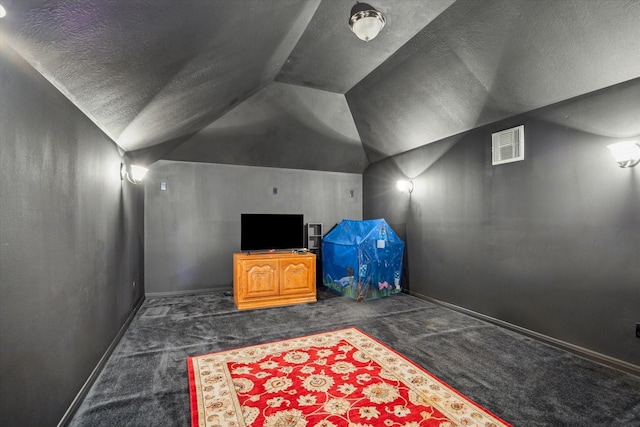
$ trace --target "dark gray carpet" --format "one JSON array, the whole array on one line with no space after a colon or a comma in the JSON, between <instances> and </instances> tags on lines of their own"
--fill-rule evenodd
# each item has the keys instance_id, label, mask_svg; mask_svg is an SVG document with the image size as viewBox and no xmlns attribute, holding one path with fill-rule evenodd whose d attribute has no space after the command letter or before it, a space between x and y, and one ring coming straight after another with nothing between
<instances>
[{"instance_id":1,"label":"dark gray carpet","mask_svg":"<svg viewBox=\"0 0 640 427\"><path fill-rule=\"evenodd\" d=\"M640 426L640 378L595 363L505 329L405 294L372 301L358 302L335 295L321 287L317 303L239 312L235 308L232 297L219 293L157 298L147 298L71 422L70 426L190 426L190 414L186 357L201 354L353 326L362 330L398 351L487 409L516 426Z\"/></svg>"}]
</instances>

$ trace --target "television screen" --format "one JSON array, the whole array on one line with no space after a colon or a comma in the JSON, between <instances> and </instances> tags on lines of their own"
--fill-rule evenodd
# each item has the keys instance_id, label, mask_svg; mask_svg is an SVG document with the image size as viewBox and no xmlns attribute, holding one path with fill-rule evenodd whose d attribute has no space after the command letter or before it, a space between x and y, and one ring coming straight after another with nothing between
<instances>
[{"instance_id":1,"label":"television screen","mask_svg":"<svg viewBox=\"0 0 640 427\"><path fill-rule=\"evenodd\" d=\"M302 214L241 214L241 251L281 249L298 249L304 247L304 226Z\"/></svg>"}]
</instances>

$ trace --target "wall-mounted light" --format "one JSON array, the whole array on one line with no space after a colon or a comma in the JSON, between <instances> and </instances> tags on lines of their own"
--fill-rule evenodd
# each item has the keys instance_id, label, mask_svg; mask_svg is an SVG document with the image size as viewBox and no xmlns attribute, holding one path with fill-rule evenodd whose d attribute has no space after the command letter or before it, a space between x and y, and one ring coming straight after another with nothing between
<instances>
[{"instance_id":1,"label":"wall-mounted light","mask_svg":"<svg viewBox=\"0 0 640 427\"><path fill-rule=\"evenodd\" d=\"M376 37L384 26L386 22L384 15L380 12L376 10L371 6L365 3L358 3L352 8L349 21L349 25L358 38L367 42Z\"/></svg>"},{"instance_id":2,"label":"wall-mounted light","mask_svg":"<svg viewBox=\"0 0 640 427\"><path fill-rule=\"evenodd\" d=\"M606 146L610 149L615 160L621 168L626 168L635 166L640 163L640 146L637 141L626 141Z\"/></svg>"},{"instance_id":3,"label":"wall-mounted light","mask_svg":"<svg viewBox=\"0 0 640 427\"><path fill-rule=\"evenodd\" d=\"M0 6L0 18L1 18L5 17L7 13L5 8L1 5Z\"/></svg>"},{"instance_id":4,"label":"wall-mounted light","mask_svg":"<svg viewBox=\"0 0 640 427\"><path fill-rule=\"evenodd\" d=\"M121 166L121 179L126 179L130 182L134 184L140 184L144 178L144 177L148 171L148 169L142 166L136 165L132 165L128 168L126 164L122 163Z\"/></svg>"},{"instance_id":5,"label":"wall-mounted light","mask_svg":"<svg viewBox=\"0 0 640 427\"><path fill-rule=\"evenodd\" d=\"M396 184L397 189L401 192L407 193L412 193L413 189L413 183L412 181L402 180L398 180Z\"/></svg>"}]
</instances>

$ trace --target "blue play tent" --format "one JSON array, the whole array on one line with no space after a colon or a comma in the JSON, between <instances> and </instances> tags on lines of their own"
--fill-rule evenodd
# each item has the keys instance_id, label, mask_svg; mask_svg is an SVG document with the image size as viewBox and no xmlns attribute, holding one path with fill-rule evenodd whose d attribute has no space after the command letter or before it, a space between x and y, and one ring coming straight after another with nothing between
<instances>
[{"instance_id":1,"label":"blue play tent","mask_svg":"<svg viewBox=\"0 0 640 427\"><path fill-rule=\"evenodd\" d=\"M323 281L325 286L333 291L357 300L373 299L395 294L401 291L401 282L402 262L405 244L389 226L384 219L375 219L362 221L350 220L343 220L322 239Z\"/></svg>"}]
</instances>

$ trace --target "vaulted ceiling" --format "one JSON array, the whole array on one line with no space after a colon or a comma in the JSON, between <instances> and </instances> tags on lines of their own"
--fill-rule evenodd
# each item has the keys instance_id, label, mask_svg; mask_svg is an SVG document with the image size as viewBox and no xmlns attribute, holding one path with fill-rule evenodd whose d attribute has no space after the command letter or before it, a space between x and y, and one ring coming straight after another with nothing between
<instances>
[{"instance_id":1,"label":"vaulted ceiling","mask_svg":"<svg viewBox=\"0 0 640 427\"><path fill-rule=\"evenodd\" d=\"M609 136L623 137L640 135L640 2L635 0L372 0L368 2L386 16L387 23L378 37L368 43L358 40L346 24L356 0L58 0L54 1L0 0L8 15L0 20L0 36L133 158L148 164L163 159L363 173L372 162L511 116L554 104L556 108L540 112L546 119ZM621 84L611 95L599 90Z\"/></svg>"}]
</instances>

